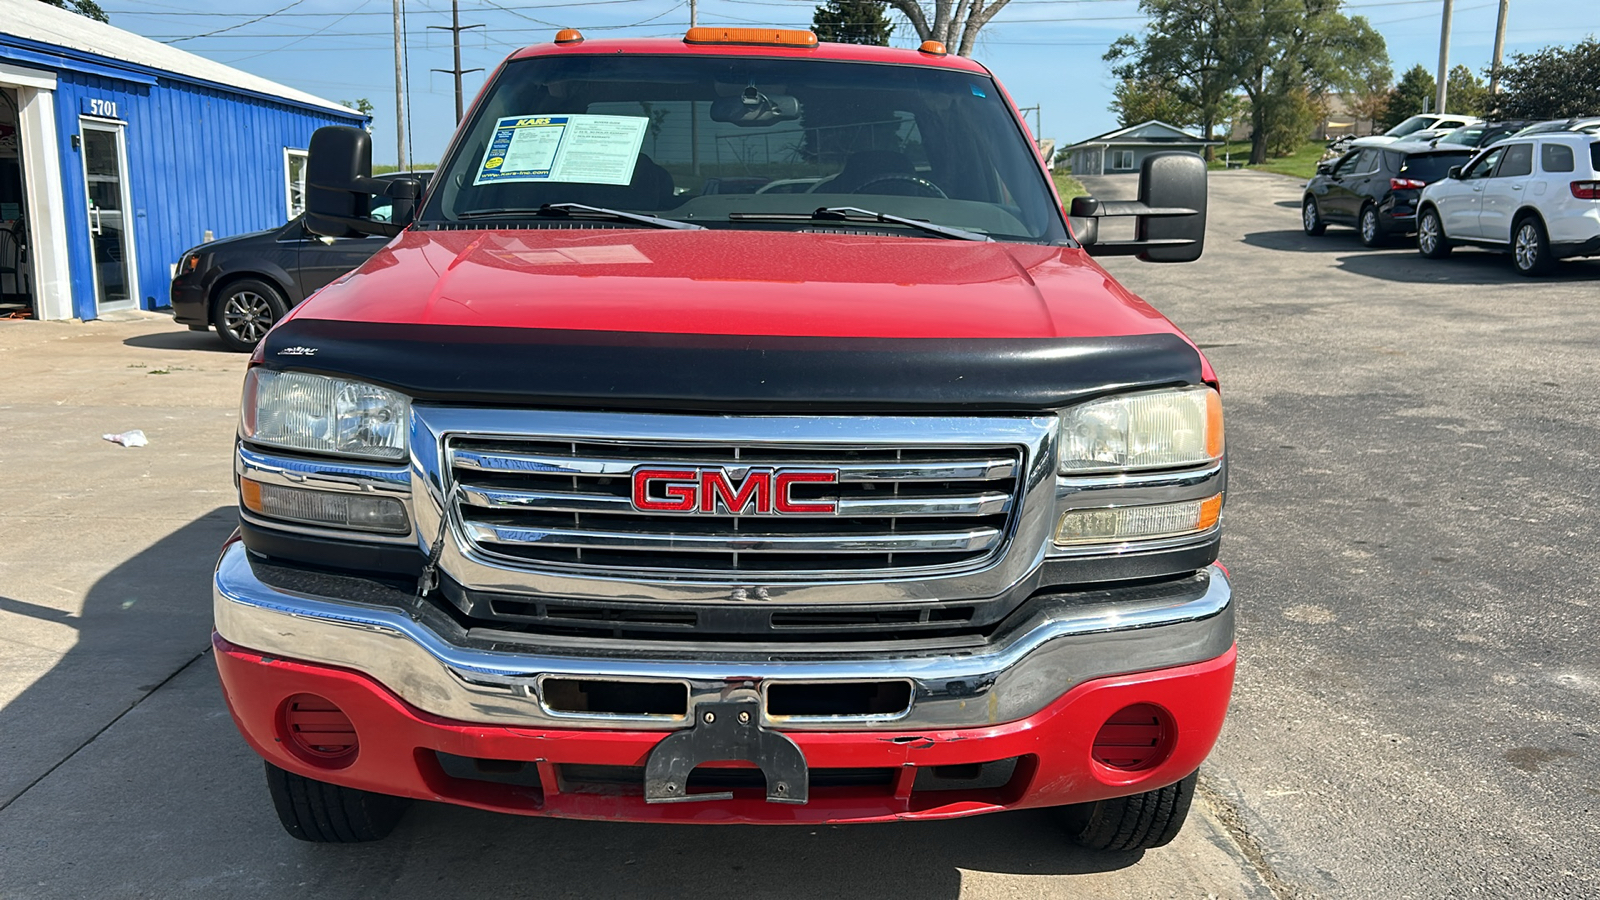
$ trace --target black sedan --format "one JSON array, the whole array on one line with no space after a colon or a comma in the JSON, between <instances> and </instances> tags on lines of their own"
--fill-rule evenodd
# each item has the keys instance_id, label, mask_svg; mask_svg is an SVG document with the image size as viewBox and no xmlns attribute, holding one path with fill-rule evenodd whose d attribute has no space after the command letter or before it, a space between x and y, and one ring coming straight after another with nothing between
<instances>
[{"instance_id":1,"label":"black sedan","mask_svg":"<svg viewBox=\"0 0 1600 900\"><path fill-rule=\"evenodd\" d=\"M1356 226L1363 243L1371 248L1383 245L1391 235L1413 233L1417 201L1423 187L1446 176L1451 167L1463 164L1473 155L1465 149L1436 149L1423 143L1403 142L1354 149L1337 160L1319 165L1317 174L1306 186L1302 204L1302 224L1307 235L1322 235L1329 223Z\"/></svg>"},{"instance_id":2,"label":"black sedan","mask_svg":"<svg viewBox=\"0 0 1600 900\"><path fill-rule=\"evenodd\" d=\"M171 286L171 301L176 320L199 332L214 326L225 345L233 350L247 353L288 310L325 285L362 264L389 242L386 237L328 238L310 233L299 216L275 229L221 239L192 248L182 256ZM429 173L404 173L426 181ZM382 218L383 206L374 206L374 217Z\"/></svg>"}]
</instances>

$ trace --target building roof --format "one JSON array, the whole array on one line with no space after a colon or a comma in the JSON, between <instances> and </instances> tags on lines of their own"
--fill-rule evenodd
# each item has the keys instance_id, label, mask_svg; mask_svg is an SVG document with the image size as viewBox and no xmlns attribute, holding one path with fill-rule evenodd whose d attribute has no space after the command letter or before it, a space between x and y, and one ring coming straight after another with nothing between
<instances>
[{"instance_id":1,"label":"building roof","mask_svg":"<svg viewBox=\"0 0 1600 900\"><path fill-rule=\"evenodd\" d=\"M223 90L253 94L294 104L346 114L358 120L367 117L339 104L101 22L34 0L0 0L0 44L9 43L8 37L67 51L66 57L82 57L119 67L150 70ZM0 48L0 59L12 56ZM17 61L25 64L30 61L18 56Z\"/></svg>"},{"instance_id":2,"label":"building roof","mask_svg":"<svg viewBox=\"0 0 1600 900\"><path fill-rule=\"evenodd\" d=\"M1095 144L1147 145L1186 145L1201 146L1222 143L1215 141L1208 141L1170 124L1157 120L1149 120L1142 123L1117 129L1070 145L1065 150Z\"/></svg>"}]
</instances>

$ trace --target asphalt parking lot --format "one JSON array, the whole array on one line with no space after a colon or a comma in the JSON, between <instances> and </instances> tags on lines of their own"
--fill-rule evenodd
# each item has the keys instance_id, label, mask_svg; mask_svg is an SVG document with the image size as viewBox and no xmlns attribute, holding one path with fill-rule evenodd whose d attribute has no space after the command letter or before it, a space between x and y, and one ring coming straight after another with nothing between
<instances>
[{"instance_id":1,"label":"asphalt parking lot","mask_svg":"<svg viewBox=\"0 0 1600 900\"><path fill-rule=\"evenodd\" d=\"M873 897L1587 897L1600 882L1600 649L1596 649L1596 485L1600 261L1566 264L1550 280L1519 279L1504 258L1468 250L1434 263L1405 246L1367 251L1347 228L1309 239L1298 230L1298 183L1278 176L1235 171L1214 176L1207 256L1185 267L1110 260L1106 268L1176 321L1206 350L1223 379L1233 468L1225 554L1242 604L1239 680L1232 713L1186 830L1168 849L1100 858L1068 850L1046 814L1022 813L943 823L815 829L668 827L515 819L444 807L418 807L385 844L345 848L301 845L278 830L254 756L235 735L207 656L210 564L233 523L229 452L243 358L156 315L89 324L0 322L0 553L0 897L272 896ZM100 437L141 427L151 446L124 450ZM1106 197L1132 194L1130 179L1089 185Z\"/></svg>"}]
</instances>

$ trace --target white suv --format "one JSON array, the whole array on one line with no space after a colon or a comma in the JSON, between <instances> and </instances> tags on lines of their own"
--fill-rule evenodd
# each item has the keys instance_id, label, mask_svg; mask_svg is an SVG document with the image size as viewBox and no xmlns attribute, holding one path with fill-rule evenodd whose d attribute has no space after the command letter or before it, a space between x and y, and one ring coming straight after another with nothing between
<instances>
[{"instance_id":1,"label":"white suv","mask_svg":"<svg viewBox=\"0 0 1600 900\"><path fill-rule=\"evenodd\" d=\"M1526 275L1548 274L1558 259L1600 255L1600 138L1580 133L1543 133L1509 138L1486 149L1448 177L1428 185L1420 196L1417 221L1418 247L1423 256L1436 260L1448 256L1454 245L1472 245L1511 253L1517 271Z\"/></svg>"}]
</instances>

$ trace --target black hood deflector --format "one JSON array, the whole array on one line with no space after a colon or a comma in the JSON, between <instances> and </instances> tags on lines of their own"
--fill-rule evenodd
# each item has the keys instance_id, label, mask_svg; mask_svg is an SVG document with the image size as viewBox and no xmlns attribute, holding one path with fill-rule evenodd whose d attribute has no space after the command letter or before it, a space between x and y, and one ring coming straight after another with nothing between
<instances>
[{"instance_id":1,"label":"black hood deflector","mask_svg":"<svg viewBox=\"0 0 1600 900\"><path fill-rule=\"evenodd\" d=\"M1037 411L1066 405L1097 395L1136 388L1201 383L1201 356L1186 340L1172 333L1082 338L864 338L678 334L360 322L291 318L270 332L263 346L265 367L346 376L388 386L421 401L624 410L721 411L889 411L944 410Z\"/></svg>"}]
</instances>

